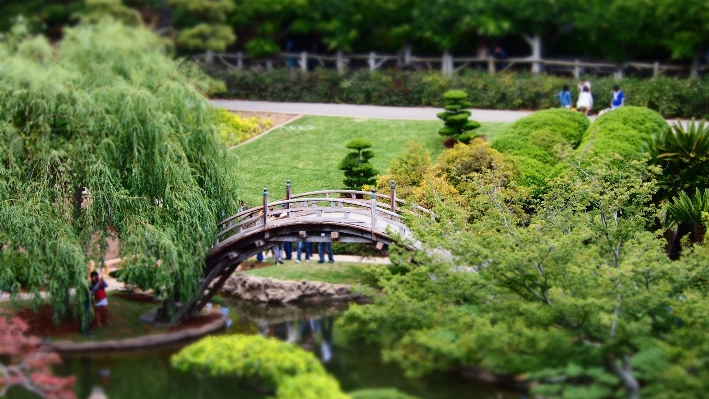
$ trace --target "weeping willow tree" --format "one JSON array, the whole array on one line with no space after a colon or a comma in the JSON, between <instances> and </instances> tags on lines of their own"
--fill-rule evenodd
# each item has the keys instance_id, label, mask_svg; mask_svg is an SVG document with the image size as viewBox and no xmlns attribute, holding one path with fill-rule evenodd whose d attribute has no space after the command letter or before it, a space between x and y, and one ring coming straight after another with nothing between
<instances>
[{"instance_id":1,"label":"weeping willow tree","mask_svg":"<svg viewBox=\"0 0 709 399\"><path fill-rule=\"evenodd\" d=\"M35 295L45 289L58 316L67 312L71 288L76 290L79 305L86 296L87 262L92 259L100 263L107 248L106 238L114 234L120 241L120 255L125 259L124 276L130 280L140 280L145 289L153 289L172 303L196 296L205 253L215 236L217 219L236 210L237 193L233 161L221 144L204 93L207 83L203 75L189 63L170 58L162 40L144 28L128 27L105 19L97 24L84 24L66 30L64 40L54 47L41 37L31 37L21 25L0 40L0 286L15 293L22 287Z\"/></svg>"}]
</instances>

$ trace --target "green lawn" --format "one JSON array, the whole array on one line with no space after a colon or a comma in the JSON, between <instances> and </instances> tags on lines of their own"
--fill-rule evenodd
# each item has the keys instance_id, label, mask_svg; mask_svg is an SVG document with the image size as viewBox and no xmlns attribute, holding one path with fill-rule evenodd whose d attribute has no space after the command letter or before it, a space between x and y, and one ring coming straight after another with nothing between
<instances>
[{"instance_id":1,"label":"green lawn","mask_svg":"<svg viewBox=\"0 0 709 399\"><path fill-rule=\"evenodd\" d=\"M284 265L272 266L246 271L246 274L261 277L270 277L282 280L294 280L296 281L304 279L312 281L318 281L330 283L337 283L353 285L359 283L365 283L365 275L362 270L365 265L357 263L352 263L338 262L331 264L328 263L320 264L315 261L308 263L298 263L286 261Z\"/></svg>"},{"instance_id":2,"label":"green lawn","mask_svg":"<svg viewBox=\"0 0 709 399\"><path fill-rule=\"evenodd\" d=\"M346 142L354 138L363 138L372 141L375 156L371 161L381 174L386 171L392 159L404 152L408 141L412 140L424 143L434 160L444 149L442 143L444 139L436 133L443 123L439 121L413 121L311 116L305 116L247 144L238 147L233 150L240 160L241 198L250 205L261 204L263 188L268 187L271 199L276 200L285 196L285 181L290 179L295 193L318 190L342 188L342 173L336 166L348 151L345 147ZM508 124L504 123L484 123L478 131L492 139Z\"/></svg>"}]
</instances>

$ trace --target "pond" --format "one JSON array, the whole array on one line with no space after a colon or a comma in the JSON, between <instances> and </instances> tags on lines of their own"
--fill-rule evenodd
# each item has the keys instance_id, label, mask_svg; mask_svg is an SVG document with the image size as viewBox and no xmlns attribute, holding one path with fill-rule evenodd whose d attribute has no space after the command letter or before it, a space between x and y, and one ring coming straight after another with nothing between
<instances>
[{"instance_id":1,"label":"pond","mask_svg":"<svg viewBox=\"0 0 709 399\"><path fill-rule=\"evenodd\" d=\"M381 359L381 350L377 347L347 343L335 322L349 305L342 302L323 305L275 306L260 305L225 299L232 324L221 334L263 334L292 342L314 353L322 361L329 372L337 378L344 392L367 388L394 387L404 392L416 395L423 399L458 399L463 398L486 399L518 399L524 396L519 393L506 392L487 385L449 373L439 373L416 379L406 378L397 365L384 363ZM260 399L268 396L239 387L236 380L228 378L209 378L173 371L169 364L170 351L107 355L87 357L69 357L56 371L63 375L76 375L78 398L87 398L95 386L102 386L110 399L129 399L140 397L180 399L185 398L227 398Z\"/></svg>"}]
</instances>

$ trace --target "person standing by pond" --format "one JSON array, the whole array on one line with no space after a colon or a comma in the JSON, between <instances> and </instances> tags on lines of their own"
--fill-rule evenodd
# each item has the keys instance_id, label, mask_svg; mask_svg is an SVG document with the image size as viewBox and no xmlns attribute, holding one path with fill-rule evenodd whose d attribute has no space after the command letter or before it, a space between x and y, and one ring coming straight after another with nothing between
<instances>
[{"instance_id":1,"label":"person standing by pond","mask_svg":"<svg viewBox=\"0 0 709 399\"><path fill-rule=\"evenodd\" d=\"M320 242L318 247L319 253L319 259L318 263L325 263L325 257L324 259L325 250L327 250L329 263L334 263L334 256L331 242ZM321 233L321 237L325 237L325 233Z\"/></svg>"},{"instance_id":2,"label":"person standing by pond","mask_svg":"<svg viewBox=\"0 0 709 399\"><path fill-rule=\"evenodd\" d=\"M104 325L109 325L111 324L108 317L108 306L106 290L105 290L108 286L103 279L99 275L97 271L92 271L90 276L92 285L91 292L93 293L95 302L94 305L94 310L96 317L97 326L100 327Z\"/></svg>"},{"instance_id":3,"label":"person standing by pond","mask_svg":"<svg viewBox=\"0 0 709 399\"><path fill-rule=\"evenodd\" d=\"M622 91L618 85L614 85L613 88L612 98L611 105L611 109L616 109L621 107L624 106L625 98L624 92Z\"/></svg>"},{"instance_id":4,"label":"person standing by pond","mask_svg":"<svg viewBox=\"0 0 709 399\"><path fill-rule=\"evenodd\" d=\"M571 107L572 102L570 90L568 85L564 85L562 90L557 96L560 102L562 108L570 109Z\"/></svg>"}]
</instances>

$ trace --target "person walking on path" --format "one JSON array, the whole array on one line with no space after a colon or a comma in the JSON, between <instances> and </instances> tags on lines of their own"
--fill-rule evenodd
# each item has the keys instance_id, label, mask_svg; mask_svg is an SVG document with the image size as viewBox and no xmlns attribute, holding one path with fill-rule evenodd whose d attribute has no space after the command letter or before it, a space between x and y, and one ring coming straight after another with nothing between
<instances>
[{"instance_id":1,"label":"person walking on path","mask_svg":"<svg viewBox=\"0 0 709 399\"><path fill-rule=\"evenodd\" d=\"M570 90L568 85L564 85L562 90L557 96L560 102L562 108L570 109L571 107L572 102Z\"/></svg>"},{"instance_id":2,"label":"person walking on path","mask_svg":"<svg viewBox=\"0 0 709 399\"><path fill-rule=\"evenodd\" d=\"M94 305L94 310L96 317L96 322L98 327L105 325L111 325L108 316L108 306L106 290L105 290L108 286L106 282L99 275L97 271L91 271L91 280L92 286L91 290L93 294L95 302Z\"/></svg>"},{"instance_id":3,"label":"person walking on path","mask_svg":"<svg viewBox=\"0 0 709 399\"><path fill-rule=\"evenodd\" d=\"M579 98L577 102L577 110L584 110L585 115L589 115L589 112L592 108L593 104L593 100L591 96L590 90L588 87L584 87L582 92L580 93Z\"/></svg>"},{"instance_id":4,"label":"person walking on path","mask_svg":"<svg viewBox=\"0 0 709 399\"><path fill-rule=\"evenodd\" d=\"M613 87L613 91L611 105L611 109L616 109L621 107L624 106L625 98L624 92L622 91L618 85L614 85Z\"/></svg>"},{"instance_id":5,"label":"person walking on path","mask_svg":"<svg viewBox=\"0 0 709 399\"><path fill-rule=\"evenodd\" d=\"M312 257L313 253L313 243L311 242L302 242L298 241L296 251L297 249L297 254L296 263L300 263L301 261L301 255L304 251L305 253L305 262L310 262L310 258Z\"/></svg>"},{"instance_id":6,"label":"person walking on path","mask_svg":"<svg viewBox=\"0 0 709 399\"><path fill-rule=\"evenodd\" d=\"M329 264L330 263L334 263L334 256L331 242L320 242L318 247L319 253L319 259L318 263L325 263L324 253L327 248ZM326 233L321 233L321 236L324 237Z\"/></svg>"}]
</instances>

